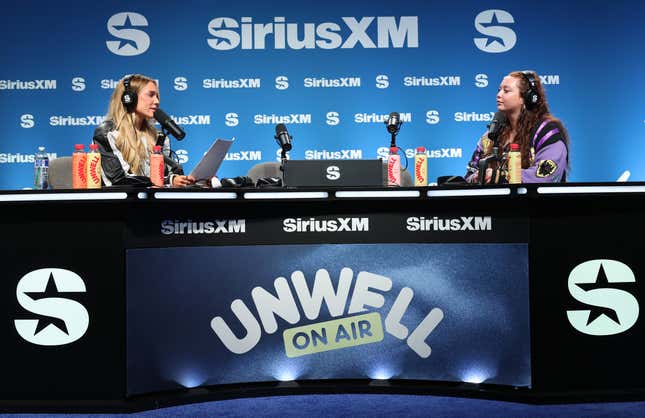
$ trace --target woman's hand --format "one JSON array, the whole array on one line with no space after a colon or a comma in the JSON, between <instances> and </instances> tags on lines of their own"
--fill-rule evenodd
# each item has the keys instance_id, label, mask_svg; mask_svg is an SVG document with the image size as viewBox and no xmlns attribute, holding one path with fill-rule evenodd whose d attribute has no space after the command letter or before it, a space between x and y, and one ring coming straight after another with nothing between
<instances>
[{"instance_id":1,"label":"woman's hand","mask_svg":"<svg viewBox=\"0 0 645 418\"><path fill-rule=\"evenodd\" d=\"M485 172L485 176L484 181L485 184L491 183L492 175L493 171L492 168L487 168ZM468 178L468 182L473 183L478 183L479 181L479 170L475 170L473 174Z\"/></svg>"},{"instance_id":2,"label":"woman's hand","mask_svg":"<svg viewBox=\"0 0 645 418\"><path fill-rule=\"evenodd\" d=\"M173 187L183 187L191 185L195 183L195 178L191 176L179 175L173 177L172 184Z\"/></svg>"}]
</instances>

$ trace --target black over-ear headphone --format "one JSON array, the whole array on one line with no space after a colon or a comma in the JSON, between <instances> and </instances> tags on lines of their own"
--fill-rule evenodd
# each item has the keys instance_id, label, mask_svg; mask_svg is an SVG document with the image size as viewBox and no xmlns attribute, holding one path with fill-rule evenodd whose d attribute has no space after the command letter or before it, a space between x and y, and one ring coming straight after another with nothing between
<instances>
[{"instance_id":1,"label":"black over-ear headphone","mask_svg":"<svg viewBox=\"0 0 645 418\"><path fill-rule=\"evenodd\" d=\"M124 78L123 82L124 86L124 91L121 97L121 101L125 108L128 113L131 113L136 108L138 96L136 92L131 89L130 82L134 75L129 75Z\"/></svg>"},{"instance_id":2,"label":"black over-ear headphone","mask_svg":"<svg viewBox=\"0 0 645 418\"><path fill-rule=\"evenodd\" d=\"M528 84L528 88L523 97L524 99L524 103L527 109L531 110L536 107L540 99L537 87L537 83L531 71L521 71L521 73Z\"/></svg>"}]
</instances>

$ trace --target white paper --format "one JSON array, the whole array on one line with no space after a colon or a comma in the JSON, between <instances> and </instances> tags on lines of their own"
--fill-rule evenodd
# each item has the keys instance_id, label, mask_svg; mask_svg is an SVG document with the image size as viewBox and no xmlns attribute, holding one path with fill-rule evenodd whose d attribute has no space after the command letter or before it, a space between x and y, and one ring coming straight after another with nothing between
<instances>
[{"instance_id":1,"label":"white paper","mask_svg":"<svg viewBox=\"0 0 645 418\"><path fill-rule=\"evenodd\" d=\"M225 157L227 152L234 140L234 138L229 140L225 139L216 139L190 174L192 176L197 180L209 179L216 175L218 169Z\"/></svg>"}]
</instances>

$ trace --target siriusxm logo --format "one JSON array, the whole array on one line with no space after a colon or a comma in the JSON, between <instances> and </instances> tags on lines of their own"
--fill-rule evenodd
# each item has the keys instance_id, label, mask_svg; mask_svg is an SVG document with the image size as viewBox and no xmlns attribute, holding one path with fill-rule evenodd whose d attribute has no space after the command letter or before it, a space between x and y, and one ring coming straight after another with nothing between
<instances>
[{"instance_id":1,"label":"siriusxm logo","mask_svg":"<svg viewBox=\"0 0 645 418\"><path fill-rule=\"evenodd\" d=\"M385 89L389 87L389 77L386 75L378 75L375 79L375 84L376 88L383 89Z\"/></svg>"},{"instance_id":2,"label":"siriusxm logo","mask_svg":"<svg viewBox=\"0 0 645 418\"><path fill-rule=\"evenodd\" d=\"M330 126L335 126L339 124L340 122L340 116L338 112L333 111L326 113L326 124Z\"/></svg>"},{"instance_id":3,"label":"siriusxm logo","mask_svg":"<svg viewBox=\"0 0 645 418\"><path fill-rule=\"evenodd\" d=\"M283 220L283 230L290 233L293 232L365 232L369 231L369 218L365 217L359 218L345 218L323 219L312 218L307 219L297 218L287 218Z\"/></svg>"},{"instance_id":4,"label":"siriusxm logo","mask_svg":"<svg viewBox=\"0 0 645 418\"><path fill-rule=\"evenodd\" d=\"M239 116L237 113L231 112L232 113L227 113L225 116L225 125L231 127L233 127L239 125Z\"/></svg>"},{"instance_id":5,"label":"siriusxm logo","mask_svg":"<svg viewBox=\"0 0 645 418\"><path fill-rule=\"evenodd\" d=\"M494 112L481 113L471 112L456 112L454 115L454 120L457 122L491 122L494 116Z\"/></svg>"},{"instance_id":6,"label":"siriusxm logo","mask_svg":"<svg viewBox=\"0 0 645 418\"><path fill-rule=\"evenodd\" d=\"M75 77L71 79L72 90L75 91L84 91L86 88L86 80L82 77Z\"/></svg>"},{"instance_id":7,"label":"siriusxm logo","mask_svg":"<svg viewBox=\"0 0 645 418\"><path fill-rule=\"evenodd\" d=\"M114 37L120 40L112 40L106 41L106 45L109 51L116 55L125 56L134 56L142 54L147 51L150 46L150 38L146 32L137 28L148 26L148 22L145 16L138 13L130 12L122 12L114 15L109 18L107 24L108 32Z\"/></svg>"},{"instance_id":8,"label":"siriusxm logo","mask_svg":"<svg viewBox=\"0 0 645 418\"><path fill-rule=\"evenodd\" d=\"M55 90L57 87L57 80L10 80L4 79L0 81L0 90Z\"/></svg>"},{"instance_id":9,"label":"siriusxm logo","mask_svg":"<svg viewBox=\"0 0 645 418\"><path fill-rule=\"evenodd\" d=\"M406 221L406 229L411 232L426 231L492 231L492 219L490 216L482 217L476 217L444 218L435 217L430 218L422 217L409 217Z\"/></svg>"},{"instance_id":10,"label":"siriusxm logo","mask_svg":"<svg viewBox=\"0 0 645 418\"><path fill-rule=\"evenodd\" d=\"M330 79L326 78L313 78L309 77L304 79L303 87L310 88L346 88L361 87L361 77L350 77L334 78Z\"/></svg>"},{"instance_id":11,"label":"siriusxm logo","mask_svg":"<svg viewBox=\"0 0 645 418\"><path fill-rule=\"evenodd\" d=\"M262 160L262 151L239 151L241 152L226 153L225 157L224 159L228 161L257 161Z\"/></svg>"},{"instance_id":12,"label":"siriusxm logo","mask_svg":"<svg viewBox=\"0 0 645 418\"><path fill-rule=\"evenodd\" d=\"M44 346L58 346L68 344L78 340L85 334L89 326L89 313L83 305L70 297L87 292L85 285L81 277L72 271L56 268L45 268L30 272L21 278L17 285L16 294L19 305L31 314L32 318L14 320L15 329L21 337L32 344Z\"/></svg>"},{"instance_id":13,"label":"siriusxm logo","mask_svg":"<svg viewBox=\"0 0 645 418\"><path fill-rule=\"evenodd\" d=\"M49 124L56 127L67 126L84 126L99 125L105 120L105 116L96 115L94 116L85 116L81 117L65 116L51 116L49 119Z\"/></svg>"},{"instance_id":14,"label":"siriusxm logo","mask_svg":"<svg viewBox=\"0 0 645 418\"><path fill-rule=\"evenodd\" d=\"M106 89L113 90L118 84L120 80L104 79L100 81L100 88L102 89Z\"/></svg>"},{"instance_id":15,"label":"siriusxm logo","mask_svg":"<svg viewBox=\"0 0 645 418\"><path fill-rule=\"evenodd\" d=\"M487 74L477 74L475 77L475 86L479 88L483 88L487 87L489 83Z\"/></svg>"},{"instance_id":16,"label":"siriusxm logo","mask_svg":"<svg viewBox=\"0 0 645 418\"><path fill-rule=\"evenodd\" d=\"M177 116L171 115L171 117L177 124L184 125L211 125L211 119L210 115L195 115Z\"/></svg>"},{"instance_id":17,"label":"siriusxm logo","mask_svg":"<svg viewBox=\"0 0 645 418\"><path fill-rule=\"evenodd\" d=\"M344 150L333 151L323 150L305 150L305 160L318 160L341 159L362 159L362 149L346 149Z\"/></svg>"},{"instance_id":18,"label":"siriusxm logo","mask_svg":"<svg viewBox=\"0 0 645 418\"><path fill-rule=\"evenodd\" d=\"M338 180L341 176L340 169L338 166L332 165L327 167L325 177L329 180L333 181Z\"/></svg>"},{"instance_id":19,"label":"siriusxm logo","mask_svg":"<svg viewBox=\"0 0 645 418\"><path fill-rule=\"evenodd\" d=\"M202 84L203 88L208 89L256 89L261 87L261 79L257 78L240 78L238 79L204 79Z\"/></svg>"},{"instance_id":20,"label":"siriusxm logo","mask_svg":"<svg viewBox=\"0 0 645 418\"><path fill-rule=\"evenodd\" d=\"M560 83L560 79L559 75L540 75L540 80L543 85L559 85Z\"/></svg>"},{"instance_id":21,"label":"siriusxm logo","mask_svg":"<svg viewBox=\"0 0 645 418\"><path fill-rule=\"evenodd\" d=\"M440 121L440 116L438 111L436 110L428 110L426 113L426 123L431 125L438 124Z\"/></svg>"},{"instance_id":22,"label":"siriusxm logo","mask_svg":"<svg viewBox=\"0 0 645 418\"><path fill-rule=\"evenodd\" d=\"M281 90L285 90L289 88L289 80L287 76L282 75L275 78L275 83L274 85L276 89Z\"/></svg>"},{"instance_id":23,"label":"siriusxm logo","mask_svg":"<svg viewBox=\"0 0 645 418\"><path fill-rule=\"evenodd\" d=\"M445 158L461 158L463 154L462 148L441 148L439 149L426 149L426 154L428 158L438 159ZM377 150L377 156L385 159L389 156L389 147L379 147ZM407 158L414 158L416 150L412 148L404 149L404 152Z\"/></svg>"},{"instance_id":24,"label":"siriusxm logo","mask_svg":"<svg viewBox=\"0 0 645 418\"><path fill-rule=\"evenodd\" d=\"M102 79L99 84L101 89L112 90L117 87L118 83L119 84L120 80L108 79ZM159 84L159 80L158 79L154 79L154 81L158 84Z\"/></svg>"},{"instance_id":25,"label":"siriusxm logo","mask_svg":"<svg viewBox=\"0 0 645 418\"><path fill-rule=\"evenodd\" d=\"M208 22L208 33L212 36L206 40L210 48L219 51L227 51L239 48L248 50L281 49L299 50L304 49L352 49L359 45L364 48L418 48L418 16L401 16L397 25L397 18L392 16L380 17L376 18L376 43L367 32L376 17L364 17L359 20L353 17L341 17L343 26L337 22L309 23L286 23L285 17L274 17L271 23L254 23L252 17L242 17L239 23L235 18L225 17L217 17Z\"/></svg>"},{"instance_id":26,"label":"siriusxm logo","mask_svg":"<svg viewBox=\"0 0 645 418\"><path fill-rule=\"evenodd\" d=\"M403 78L403 85L406 87L425 87L448 86L460 86L461 82L460 76L440 76L436 77L414 76L407 76Z\"/></svg>"},{"instance_id":27,"label":"siriusxm logo","mask_svg":"<svg viewBox=\"0 0 645 418\"><path fill-rule=\"evenodd\" d=\"M389 118L389 114L384 114L370 113L372 114L364 113L358 113L354 115L354 123L383 123ZM400 115L401 121L408 123L412 121L412 114L408 112L403 114L403 111Z\"/></svg>"},{"instance_id":28,"label":"siriusxm logo","mask_svg":"<svg viewBox=\"0 0 645 418\"><path fill-rule=\"evenodd\" d=\"M310 114L299 114L281 115L269 114L271 115L263 114L256 114L254 117L254 124L276 124L280 123L289 124L310 124L312 119Z\"/></svg>"},{"instance_id":29,"label":"siriusxm logo","mask_svg":"<svg viewBox=\"0 0 645 418\"><path fill-rule=\"evenodd\" d=\"M188 88L188 81L186 77L175 77L173 81L173 88L177 91L186 91Z\"/></svg>"},{"instance_id":30,"label":"siriusxm logo","mask_svg":"<svg viewBox=\"0 0 645 418\"><path fill-rule=\"evenodd\" d=\"M568 290L573 298L586 305L585 309L567 310L567 317L571 325L578 331L587 335L600 336L614 335L627 331L635 324L639 316L639 304L636 298L624 288L634 287L636 279L632 270L625 264L619 261L604 259L597 259L584 262L576 266L570 273L568 279Z\"/></svg>"},{"instance_id":31,"label":"siriusxm logo","mask_svg":"<svg viewBox=\"0 0 645 418\"><path fill-rule=\"evenodd\" d=\"M33 128L35 125L34 116L31 114L22 114L20 120L20 125L21 127L26 129Z\"/></svg>"},{"instance_id":32,"label":"siriusxm logo","mask_svg":"<svg viewBox=\"0 0 645 418\"><path fill-rule=\"evenodd\" d=\"M475 18L474 24L477 31L487 37L479 38L474 38L475 45L481 50L488 53L500 53L507 52L515 46L517 40L517 36L513 30L506 26L515 23L512 15L506 11L497 9L481 11Z\"/></svg>"},{"instance_id":33,"label":"siriusxm logo","mask_svg":"<svg viewBox=\"0 0 645 418\"><path fill-rule=\"evenodd\" d=\"M34 162L34 154L10 153L0 153L0 164L30 163L33 164ZM57 158L57 153L47 153L50 160Z\"/></svg>"},{"instance_id":34,"label":"siriusxm logo","mask_svg":"<svg viewBox=\"0 0 645 418\"><path fill-rule=\"evenodd\" d=\"M189 158L187 150L182 149L178 149L174 151L177 156L179 164L184 164L188 162L189 160Z\"/></svg>"},{"instance_id":35,"label":"siriusxm logo","mask_svg":"<svg viewBox=\"0 0 645 418\"><path fill-rule=\"evenodd\" d=\"M161 223L161 234L166 235L205 234L228 234L245 233L245 219L230 219L207 221L201 221L197 222L189 219L185 221L177 220L163 220Z\"/></svg>"}]
</instances>

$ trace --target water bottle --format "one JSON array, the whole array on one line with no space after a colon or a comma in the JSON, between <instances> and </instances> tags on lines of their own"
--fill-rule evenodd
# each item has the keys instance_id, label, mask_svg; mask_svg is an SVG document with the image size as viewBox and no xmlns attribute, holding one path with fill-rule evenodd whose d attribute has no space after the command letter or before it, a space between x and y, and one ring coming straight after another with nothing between
<instances>
[{"instance_id":1,"label":"water bottle","mask_svg":"<svg viewBox=\"0 0 645 418\"><path fill-rule=\"evenodd\" d=\"M388 157L387 164L387 171L388 179L387 186L401 186L401 163L400 156L396 147L391 147Z\"/></svg>"},{"instance_id":2,"label":"water bottle","mask_svg":"<svg viewBox=\"0 0 645 418\"><path fill-rule=\"evenodd\" d=\"M87 154L87 189L96 189L101 188L101 155L98 150L98 144L92 144L89 145L90 150Z\"/></svg>"},{"instance_id":3,"label":"water bottle","mask_svg":"<svg viewBox=\"0 0 645 418\"><path fill-rule=\"evenodd\" d=\"M415 163L414 172L414 186L427 186L428 182L427 169L427 157L425 147L417 147L416 150L414 162Z\"/></svg>"},{"instance_id":4,"label":"water bottle","mask_svg":"<svg viewBox=\"0 0 645 418\"><path fill-rule=\"evenodd\" d=\"M84 144L75 144L75 149L72 155L72 189L83 189L87 188L87 156L84 150Z\"/></svg>"},{"instance_id":5,"label":"water bottle","mask_svg":"<svg viewBox=\"0 0 645 418\"><path fill-rule=\"evenodd\" d=\"M39 146L36 154L34 160L34 189L45 190L43 189L48 189L48 171L49 159L44 146Z\"/></svg>"},{"instance_id":6,"label":"water bottle","mask_svg":"<svg viewBox=\"0 0 645 418\"><path fill-rule=\"evenodd\" d=\"M156 144L153 149L153 153L150 158L150 179L153 184L157 186L163 186L164 182L164 157L162 153L162 147Z\"/></svg>"},{"instance_id":7,"label":"water bottle","mask_svg":"<svg viewBox=\"0 0 645 418\"><path fill-rule=\"evenodd\" d=\"M518 143L510 143L510 151L508 155L508 180L510 184L519 184L522 182L521 169L521 155Z\"/></svg>"}]
</instances>

